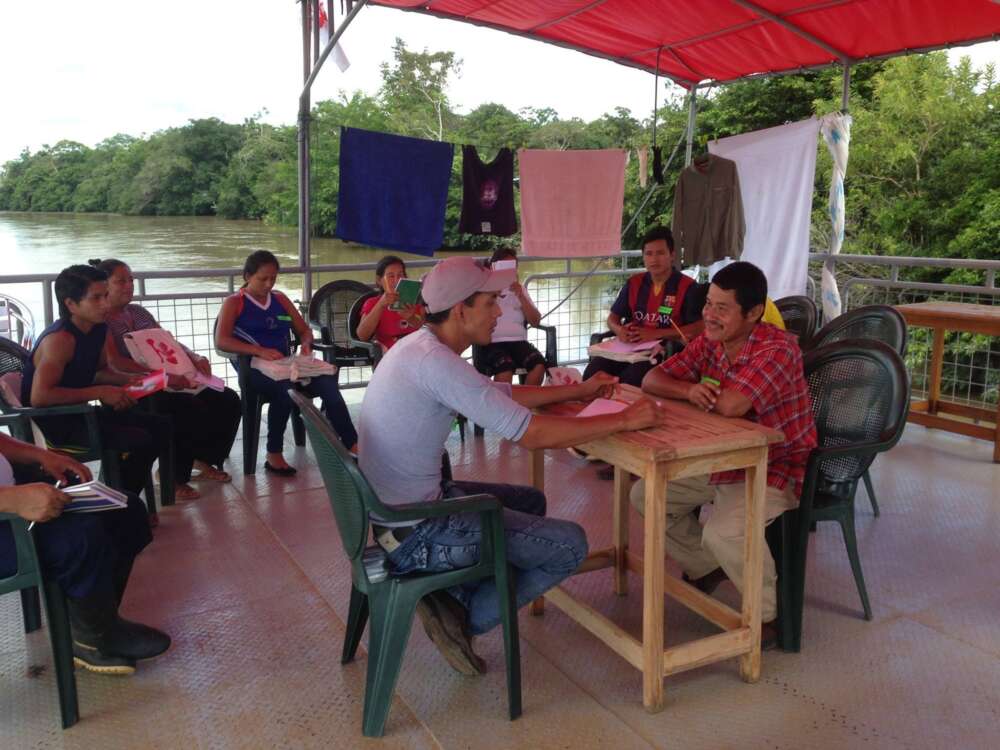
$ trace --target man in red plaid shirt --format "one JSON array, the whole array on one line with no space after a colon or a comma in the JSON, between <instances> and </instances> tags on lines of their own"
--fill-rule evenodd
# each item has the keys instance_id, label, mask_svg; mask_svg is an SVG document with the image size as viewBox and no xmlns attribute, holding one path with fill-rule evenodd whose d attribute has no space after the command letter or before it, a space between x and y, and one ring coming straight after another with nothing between
<instances>
[{"instance_id":1,"label":"man in red plaid shirt","mask_svg":"<svg viewBox=\"0 0 1000 750\"><path fill-rule=\"evenodd\" d=\"M658 396L686 400L700 408L725 416L746 418L783 432L785 439L769 448L765 516L768 523L786 510L797 506L807 457L816 444L816 432L799 348L796 337L762 321L768 282L759 268L747 262L736 262L720 270L712 280L703 312L705 330L682 351L645 376L642 390ZM745 478L743 470L716 473L708 477L670 482L667 495L667 553L681 565L686 579L708 594L727 577L738 586L742 583L745 510ZM765 548L763 583L762 621L769 625L776 616L776 572L773 558ZM642 512L644 492L641 481L632 491L631 502ZM714 507L703 529L697 516L701 505L712 503ZM761 629L765 640L773 638L773 626Z\"/></svg>"}]
</instances>

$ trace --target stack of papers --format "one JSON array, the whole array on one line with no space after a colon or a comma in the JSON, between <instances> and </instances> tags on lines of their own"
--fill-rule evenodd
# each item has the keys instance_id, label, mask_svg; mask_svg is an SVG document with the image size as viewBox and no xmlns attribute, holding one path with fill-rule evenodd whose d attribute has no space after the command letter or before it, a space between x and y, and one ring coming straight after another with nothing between
<instances>
[{"instance_id":1,"label":"stack of papers","mask_svg":"<svg viewBox=\"0 0 1000 750\"><path fill-rule=\"evenodd\" d=\"M576 415L578 417L591 417L617 413L626 409L629 405L622 401L599 398L593 401L589 404Z\"/></svg>"},{"instance_id":2,"label":"stack of papers","mask_svg":"<svg viewBox=\"0 0 1000 750\"><path fill-rule=\"evenodd\" d=\"M166 387L167 379L165 370L160 369L146 376L140 380L126 387L126 391L133 399L139 399L162 390Z\"/></svg>"},{"instance_id":3,"label":"stack of papers","mask_svg":"<svg viewBox=\"0 0 1000 750\"><path fill-rule=\"evenodd\" d=\"M632 343L627 343L622 341L615 336L591 347L591 348L609 352L622 353L631 353L643 351L651 349L660 344L660 340L655 340Z\"/></svg>"},{"instance_id":4,"label":"stack of papers","mask_svg":"<svg viewBox=\"0 0 1000 750\"><path fill-rule=\"evenodd\" d=\"M85 483L59 489L73 499L63 507L63 512L70 513L86 513L125 508L127 504L127 495L108 487L99 481L95 480Z\"/></svg>"}]
</instances>

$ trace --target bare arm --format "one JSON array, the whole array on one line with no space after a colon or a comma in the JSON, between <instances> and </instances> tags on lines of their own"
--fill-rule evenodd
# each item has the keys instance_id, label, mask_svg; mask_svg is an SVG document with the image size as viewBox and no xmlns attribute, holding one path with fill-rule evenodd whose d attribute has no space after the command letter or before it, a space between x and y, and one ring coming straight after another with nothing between
<instances>
[{"instance_id":1,"label":"bare arm","mask_svg":"<svg viewBox=\"0 0 1000 750\"><path fill-rule=\"evenodd\" d=\"M527 323L531 326L537 327L541 321L541 315L531 299L524 290L520 283L516 283L511 286L520 301L522 308L522 312Z\"/></svg>"},{"instance_id":2,"label":"bare arm","mask_svg":"<svg viewBox=\"0 0 1000 750\"><path fill-rule=\"evenodd\" d=\"M586 381L577 384L558 386L524 386L518 385L512 386L512 397L514 401L529 408L535 408L555 403L567 401L584 400L589 401L599 396L610 397L618 378L599 371Z\"/></svg>"},{"instance_id":3,"label":"bare arm","mask_svg":"<svg viewBox=\"0 0 1000 750\"><path fill-rule=\"evenodd\" d=\"M217 348L223 351L239 354L245 354L253 356L265 356L264 352L273 351L257 345L246 342L236 337L233 333L236 319L238 315L238 297L234 295L226 299L220 311L215 334L215 341ZM276 352L280 358L281 354Z\"/></svg>"},{"instance_id":4,"label":"bare arm","mask_svg":"<svg viewBox=\"0 0 1000 750\"><path fill-rule=\"evenodd\" d=\"M568 447L605 437L619 432L637 430L662 425L666 420L665 408L660 403L648 398L640 398L623 411L615 414L581 418L540 415L534 415L518 444L529 449Z\"/></svg>"},{"instance_id":5,"label":"bare arm","mask_svg":"<svg viewBox=\"0 0 1000 750\"><path fill-rule=\"evenodd\" d=\"M311 329L290 299L281 293L272 293L276 294L277 298L291 318L292 323L292 327L299 339L302 354L307 355L312 354L313 334Z\"/></svg>"},{"instance_id":6,"label":"bare arm","mask_svg":"<svg viewBox=\"0 0 1000 750\"><path fill-rule=\"evenodd\" d=\"M374 335L379 323L384 310L389 306L390 302L387 294L384 293L377 298L376 303L368 313L362 316L357 328L356 333L359 339L365 341L371 340Z\"/></svg>"},{"instance_id":7,"label":"bare arm","mask_svg":"<svg viewBox=\"0 0 1000 750\"><path fill-rule=\"evenodd\" d=\"M31 402L33 406L40 407L82 403L107 397L107 390L106 386L96 385L84 388L65 388L58 385L66 366L72 358L75 350L75 343L70 333L60 332L45 337L34 356L35 370L31 391Z\"/></svg>"},{"instance_id":8,"label":"bare arm","mask_svg":"<svg viewBox=\"0 0 1000 750\"><path fill-rule=\"evenodd\" d=\"M150 370L132 359L121 354L118 349L109 330L106 338L104 350L104 357L111 369L118 373L123 373L127 375L141 374L142 375L148 374Z\"/></svg>"},{"instance_id":9,"label":"bare arm","mask_svg":"<svg viewBox=\"0 0 1000 750\"><path fill-rule=\"evenodd\" d=\"M642 382L642 391L658 396L687 401L707 411L714 411L722 416L733 417L744 416L752 407L750 400L737 391L723 388L711 382L696 383L671 377L658 367L647 373Z\"/></svg>"},{"instance_id":10,"label":"bare arm","mask_svg":"<svg viewBox=\"0 0 1000 750\"><path fill-rule=\"evenodd\" d=\"M84 481L89 481L93 478L90 470L84 465L67 456L32 445L0 433L0 453L12 463L29 465L38 464L51 476L55 479L62 479L65 472L71 472Z\"/></svg>"}]
</instances>

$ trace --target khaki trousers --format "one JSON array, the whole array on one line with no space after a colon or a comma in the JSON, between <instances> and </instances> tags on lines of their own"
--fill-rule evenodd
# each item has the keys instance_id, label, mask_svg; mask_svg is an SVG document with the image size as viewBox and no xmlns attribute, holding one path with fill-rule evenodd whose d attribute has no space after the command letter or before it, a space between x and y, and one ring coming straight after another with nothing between
<instances>
[{"instance_id":1,"label":"khaki trousers","mask_svg":"<svg viewBox=\"0 0 1000 750\"><path fill-rule=\"evenodd\" d=\"M709 486L707 477L695 477L668 483L666 511L666 550L668 555L678 562L690 579L701 578L720 566L741 593L744 564L745 512L745 482ZM762 622L769 622L777 617L776 567L769 550L765 544L763 557ZM798 506L798 499L790 488L782 490L767 485L764 513L768 524L786 510ZM639 480L630 491L630 502L641 515L644 511L644 480ZM698 509L705 504L713 504L711 512L704 526L699 523Z\"/></svg>"}]
</instances>

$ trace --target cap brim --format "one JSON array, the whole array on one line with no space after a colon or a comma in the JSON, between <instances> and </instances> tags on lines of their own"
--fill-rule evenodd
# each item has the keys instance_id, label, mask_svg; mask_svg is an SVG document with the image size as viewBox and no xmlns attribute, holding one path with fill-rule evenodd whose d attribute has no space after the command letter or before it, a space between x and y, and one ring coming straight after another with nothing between
<instances>
[{"instance_id":1,"label":"cap brim","mask_svg":"<svg viewBox=\"0 0 1000 750\"><path fill-rule=\"evenodd\" d=\"M490 275L486 282L478 291L483 292L495 292L504 290L517 281L517 269L509 269L498 271L490 271Z\"/></svg>"}]
</instances>

